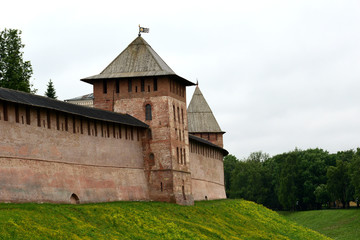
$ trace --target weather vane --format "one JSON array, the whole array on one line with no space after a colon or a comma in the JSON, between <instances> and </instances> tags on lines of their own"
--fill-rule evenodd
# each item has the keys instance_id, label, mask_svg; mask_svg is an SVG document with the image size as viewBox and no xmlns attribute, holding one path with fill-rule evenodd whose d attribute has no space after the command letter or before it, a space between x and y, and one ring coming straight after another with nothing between
<instances>
[{"instance_id":1,"label":"weather vane","mask_svg":"<svg viewBox=\"0 0 360 240\"><path fill-rule=\"evenodd\" d=\"M149 33L149 28L145 28L140 26L140 23L139 25L139 32L138 36L141 36L142 31L144 33Z\"/></svg>"}]
</instances>

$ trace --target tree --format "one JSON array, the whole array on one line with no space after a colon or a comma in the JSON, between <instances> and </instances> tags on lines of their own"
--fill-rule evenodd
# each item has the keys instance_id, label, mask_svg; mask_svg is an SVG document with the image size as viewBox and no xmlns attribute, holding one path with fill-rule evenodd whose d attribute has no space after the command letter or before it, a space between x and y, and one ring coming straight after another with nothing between
<instances>
[{"instance_id":1,"label":"tree","mask_svg":"<svg viewBox=\"0 0 360 240\"><path fill-rule=\"evenodd\" d=\"M14 29L6 29L0 32L0 87L8 88L22 91L30 93L34 93L37 91L31 89L32 85L31 86L30 80L32 73L32 67L30 61L23 61L23 52L20 50L25 46L21 42L21 31Z\"/></svg>"},{"instance_id":2,"label":"tree","mask_svg":"<svg viewBox=\"0 0 360 240\"><path fill-rule=\"evenodd\" d=\"M47 89L45 93L45 97L46 96L53 99L57 99L56 92L52 81L50 78L48 85L47 84Z\"/></svg>"},{"instance_id":3,"label":"tree","mask_svg":"<svg viewBox=\"0 0 360 240\"><path fill-rule=\"evenodd\" d=\"M235 167L239 162L239 160L233 155L230 154L224 157L224 180L226 193L227 197L230 197L231 187L230 189L231 183L231 177L232 173L235 168Z\"/></svg>"}]
</instances>

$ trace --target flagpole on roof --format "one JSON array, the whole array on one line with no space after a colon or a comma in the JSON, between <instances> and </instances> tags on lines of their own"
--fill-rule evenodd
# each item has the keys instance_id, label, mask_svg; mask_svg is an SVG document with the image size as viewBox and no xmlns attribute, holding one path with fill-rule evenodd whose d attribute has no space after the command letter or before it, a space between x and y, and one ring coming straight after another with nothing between
<instances>
[{"instance_id":1,"label":"flagpole on roof","mask_svg":"<svg viewBox=\"0 0 360 240\"><path fill-rule=\"evenodd\" d=\"M138 36L140 37L142 32L145 33L149 33L149 28L145 28L140 26L140 23L139 26L139 31Z\"/></svg>"}]
</instances>

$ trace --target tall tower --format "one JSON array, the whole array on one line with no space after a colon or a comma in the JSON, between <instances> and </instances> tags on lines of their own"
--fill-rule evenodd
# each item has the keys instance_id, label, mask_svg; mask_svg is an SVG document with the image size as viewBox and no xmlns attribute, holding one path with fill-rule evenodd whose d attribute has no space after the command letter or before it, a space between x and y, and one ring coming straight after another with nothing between
<instances>
[{"instance_id":1,"label":"tall tower","mask_svg":"<svg viewBox=\"0 0 360 240\"><path fill-rule=\"evenodd\" d=\"M150 126L149 130L143 138L144 152L144 167L149 187L149 195L151 200L173 202L186 205L193 204L193 199L191 187L191 177L189 165L189 150L188 127L186 105L186 87L195 84L177 75L161 58L140 35L99 74L81 80L93 85L94 97L94 107L117 112L127 113L144 122Z\"/></svg>"},{"instance_id":2,"label":"tall tower","mask_svg":"<svg viewBox=\"0 0 360 240\"><path fill-rule=\"evenodd\" d=\"M189 124L188 129L189 133L209 141L223 148L223 134L226 133L222 131L213 113L198 86L197 86L195 90L187 110L188 116L188 122Z\"/></svg>"}]
</instances>

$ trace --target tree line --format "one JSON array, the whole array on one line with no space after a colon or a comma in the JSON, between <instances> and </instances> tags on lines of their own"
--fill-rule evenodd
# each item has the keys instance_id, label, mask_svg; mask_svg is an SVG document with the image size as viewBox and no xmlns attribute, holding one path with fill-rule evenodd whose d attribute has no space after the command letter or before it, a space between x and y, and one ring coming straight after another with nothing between
<instances>
[{"instance_id":1,"label":"tree line","mask_svg":"<svg viewBox=\"0 0 360 240\"><path fill-rule=\"evenodd\" d=\"M360 148L354 150L342 151L332 154L321 149L315 149L301 150L297 149L271 157L267 154L260 151L251 153L249 157L240 161L234 155L229 155L224 158L224 176L226 192L228 198L243 198L263 205L269 208L279 210L300 210L319 209L323 207L335 206L336 203L344 208L349 206L350 201L358 202L360 195Z\"/></svg>"},{"instance_id":2,"label":"tree line","mask_svg":"<svg viewBox=\"0 0 360 240\"><path fill-rule=\"evenodd\" d=\"M23 61L23 54L22 50L25 46L21 40L21 31L16 29L5 29L0 32L0 87L7 88L34 94L38 91L33 86L30 81L33 71L32 66L30 61ZM55 89L51 78L48 83L46 93L45 91L45 96L55 99L57 98Z\"/></svg>"}]
</instances>

